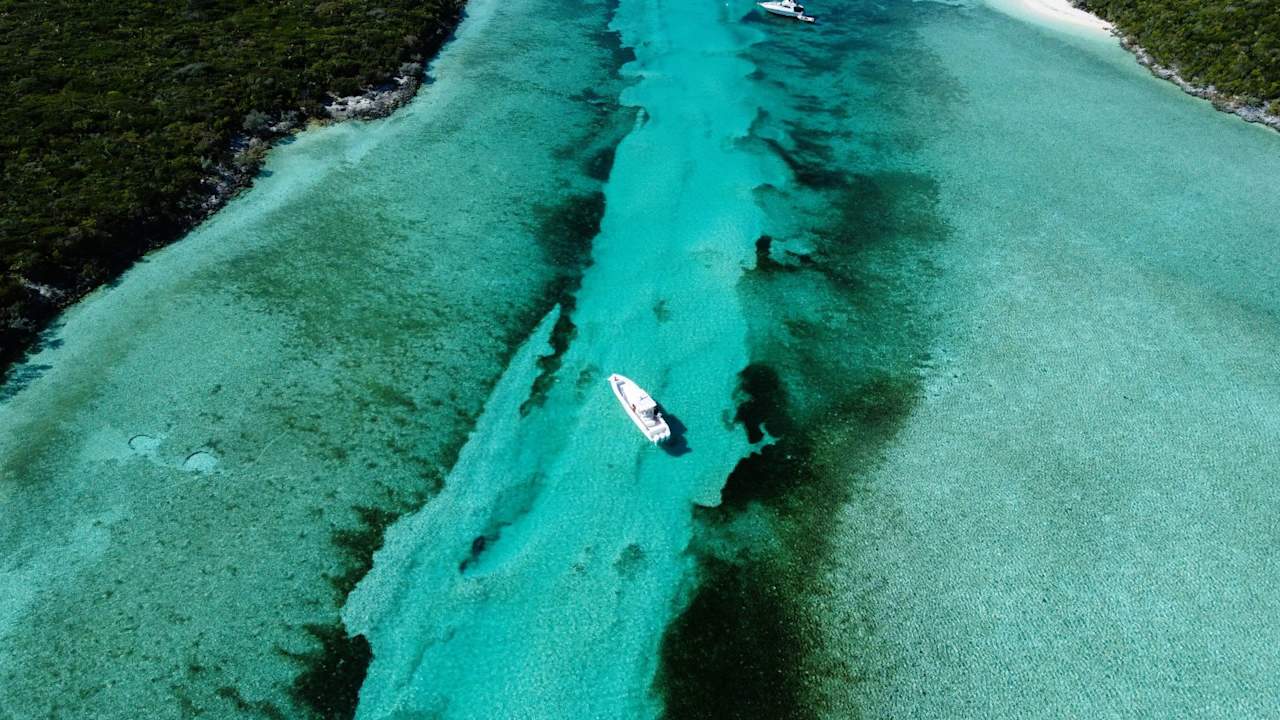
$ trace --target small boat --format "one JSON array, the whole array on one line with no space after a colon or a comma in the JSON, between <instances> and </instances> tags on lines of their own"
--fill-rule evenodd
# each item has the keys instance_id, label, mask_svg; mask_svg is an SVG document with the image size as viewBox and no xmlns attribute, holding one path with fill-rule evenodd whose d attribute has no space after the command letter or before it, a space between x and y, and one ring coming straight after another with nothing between
<instances>
[{"instance_id":1,"label":"small boat","mask_svg":"<svg viewBox=\"0 0 1280 720\"><path fill-rule=\"evenodd\" d=\"M608 379L611 388L624 409L644 435L653 443L659 443L670 438L671 431L656 403L645 391L628 378L618 374L611 374Z\"/></svg>"},{"instance_id":2,"label":"small boat","mask_svg":"<svg viewBox=\"0 0 1280 720\"><path fill-rule=\"evenodd\" d=\"M803 22L813 23L816 22L816 18L806 15L804 6L797 3L793 0L773 0L765 2L757 2L756 4L772 14L788 17L791 17Z\"/></svg>"}]
</instances>

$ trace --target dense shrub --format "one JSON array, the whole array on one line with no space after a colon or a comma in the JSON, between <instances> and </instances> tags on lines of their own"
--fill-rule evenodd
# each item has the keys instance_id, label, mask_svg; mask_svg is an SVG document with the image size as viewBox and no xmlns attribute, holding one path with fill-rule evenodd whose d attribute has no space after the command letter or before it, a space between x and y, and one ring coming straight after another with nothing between
<instances>
[{"instance_id":1,"label":"dense shrub","mask_svg":"<svg viewBox=\"0 0 1280 720\"><path fill-rule=\"evenodd\" d=\"M1185 79L1198 84L1213 85L1221 91L1258 101L1280 98L1280 0L1080 0L1080 5L1114 23L1127 34L1132 36L1162 64L1176 68Z\"/></svg>"}]
</instances>

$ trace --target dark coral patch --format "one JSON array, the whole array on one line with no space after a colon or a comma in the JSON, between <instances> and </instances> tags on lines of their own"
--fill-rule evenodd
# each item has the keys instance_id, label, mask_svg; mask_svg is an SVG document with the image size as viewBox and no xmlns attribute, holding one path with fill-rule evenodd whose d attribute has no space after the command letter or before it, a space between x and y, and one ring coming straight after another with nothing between
<instances>
[{"instance_id":1,"label":"dark coral patch","mask_svg":"<svg viewBox=\"0 0 1280 720\"><path fill-rule=\"evenodd\" d=\"M404 510L362 506L354 508L359 521L357 527L335 530L331 540L345 555L344 571L340 574L329 578L339 598L344 599L371 568L374 554L382 545L386 529L400 517Z\"/></svg>"},{"instance_id":2,"label":"dark coral patch","mask_svg":"<svg viewBox=\"0 0 1280 720\"><path fill-rule=\"evenodd\" d=\"M701 565L701 583L690 603L669 628L661 647L661 671L656 681L666 700L665 717L669 720L758 719L803 720L817 716L806 701L801 679L792 671L803 652L804 641L788 614L787 605L768 578L762 575L763 566L707 558Z\"/></svg>"},{"instance_id":3,"label":"dark coral patch","mask_svg":"<svg viewBox=\"0 0 1280 720\"><path fill-rule=\"evenodd\" d=\"M584 267L589 257L592 241L598 233L605 208L605 198L602 191L569 196L554 206L544 206L537 209L538 220L537 237L550 262L555 266L571 273Z\"/></svg>"},{"instance_id":4,"label":"dark coral patch","mask_svg":"<svg viewBox=\"0 0 1280 720\"><path fill-rule=\"evenodd\" d=\"M596 35L598 45L608 51L615 75L620 74L621 67L637 59L633 47L623 44L620 31L602 30ZM608 17L616 17L620 4L619 0L606 0Z\"/></svg>"},{"instance_id":5,"label":"dark coral patch","mask_svg":"<svg viewBox=\"0 0 1280 720\"><path fill-rule=\"evenodd\" d=\"M593 179L602 182L608 179L612 170L616 154L616 146L610 145L597 151L590 156L585 163L584 168L585 173Z\"/></svg>"},{"instance_id":6,"label":"dark coral patch","mask_svg":"<svg viewBox=\"0 0 1280 720\"><path fill-rule=\"evenodd\" d=\"M520 407L522 415L542 404L555 379L555 374L560 368L564 354L576 333L576 328L571 319L572 312L576 304L575 297L585 271L590 264L590 255L593 241L599 233L605 210L605 198L602 192L571 196L557 205L539 209L540 221L537 236L548 259L557 270L557 277L548 291L547 307L559 303L561 310L550 339L552 352L539 358L537 362L539 372L532 385L529 398Z\"/></svg>"},{"instance_id":7,"label":"dark coral patch","mask_svg":"<svg viewBox=\"0 0 1280 720\"><path fill-rule=\"evenodd\" d=\"M233 687L223 686L215 690L215 695L220 698L229 702L240 715L254 715L271 720L285 720L286 716L277 706L272 703L264 701L251 701L243 697L241 693ZM190 708L196 707L189 699L181 705Z\"/></svg>"},{"instance_id":8,"label":"dark coral patch","mask_svg":"<svg viewBox=\"0 0 1280 720\"><path fill-rule=\"evenodd\" d=\"M772 250L773 238L768 235L761 235L757 240L755 244L756 270L765 271L776 269L780 266L772 257Z\"/></svg>"},{"instance_id":9,"label":"dark coral patch","mask_svg":"<svg viewBox=\"0 0 1280 720\"><path fill-rule=\"evenodd\" d=\"M491 543L499 539L496 533L491 535L489 534L479 535L473 539L468 555L459 564L459 572L464 573L479 560Z\"/></svg>"},{"instance_id":10,"label":"dark coral patch","mask_svg":"<svg viewBox=\"0 0 1280 720\"><path fill-rule=\"evenodd\" d=\"M884 240L909 240L915 243L942 240L949 231L938 210L939 187L936 179L917 173L885 171L876 173L858 173L847 176L840 192L833 200L838 219L820 231L821 235L830 245L826 250L833 258L849 250L860 250Z\"/></svg>"},{"instance_id":11,"label":"dark coral patch","mask_svg":"<svg viewBox=\"0 0 1280 720\"><path fill-rule=\"evenodd\" d=\"M759 502L769 504L785 496L805 483L808 478L806 467L806 454L791 441L785 440L776 444L769 445L739 461L723 486L721 493L721 506L712 511L708 516L731 520L734 513L745 508L748 503Z\"/></svg>"},{"instance_id":12,"label":"dark coral patch","mask_svg":"<svg viewBox=\"0 0 1280 720\"><path fill-rule=\"evenodd\" d=\"M341 618L331 624L309 624L305 629L319 644L319 648L303 653L284 653L303 664L304 670L295 678L290 694L298 704L309 709L314 717L330 720L345 720L354 716L360 690L372 659L371 647L363 635L349 636Z\"/></svg>"},{"instance_id":13,"label":"dark coral patch","mask_svg":"<svg viewBox=\"0 0 1280 720\"><path fill-rule=\"evenodd\" d=\"M304 629L318 643L318 647L304 652L278 651L301 665L302 669L290 689L290 694L299 707L306 708L310 716L330 720L345 720L354 716L359 691L372 658L370 645L362 635L350 636L341 618L337 617L331 624L307 624ZM361 506L354 508L359 523L354 527L335 530L331 539L344 555L343 573L329 578L340 604L372 567L374 554L382 547L387 529L402 515L425 503L425 496L414 496L407 501L392 499L389 508Z\"/></svg>"},{"instance_id":14,"label":"dark coral patch","mask_svg":"<svg viewBox=\"0 0 1280 720\"><path fill-rule=\"evenodd\" d=\"M744 425L749 443L757 443L764 439L764 431L778 438L789 432L791 425L788 412L786 391L775 369L762 363L753 363L740 371L739 402L734 420Z\"/></svg>"},{"instance_id":15,"label":"dark coral patch","mask_svg":"<svg viewBox=\"0 0 1280 720\"><path fill-rule=\"evenodd\" d=\"M774 151L786 164L799 184L810 189L823 190L837 189L846 186L849 181L849 173L828 162L826 158L808 153L798 148L789 148L770 138L761 140Z\"/></svg>"}]
</instances>

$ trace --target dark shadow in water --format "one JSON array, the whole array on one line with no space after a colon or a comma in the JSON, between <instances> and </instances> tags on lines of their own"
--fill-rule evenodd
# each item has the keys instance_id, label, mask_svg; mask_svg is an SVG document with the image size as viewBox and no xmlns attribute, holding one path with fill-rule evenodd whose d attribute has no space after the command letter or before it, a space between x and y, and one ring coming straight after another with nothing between
<instances>
[{"instance_id":1,"label":"dark shadow in water","mask_svg":"<svg viewBox=\"0 0 1280 720\"><path fill-rule=\"evenodd\" d=\"M793 430L787 396L778 373L774 368L766 364L757 362L749 365L739 373L739 401L734 420L745 428L748 442L754 444L764 440L766 431L775 438L786 436Z\"/></svg>"},{"instance_id":2,"label":"dark shadow in water","mask_svg":"<svg viewBox=\"0 0 1280 720\"><path fill-rule=\"evenodd\" d=\"M671 435L669 439L660 445L663 451L676 458L691 452L686 438L687 426L676 416L660 406L660 410L671 431Z\"/></svg>"},{"instance_id":3,"label":"dark shadow in water","mask_svg":"<svg viewBox=\"0 0 1280 720\"><path fill-rule=\"evenodd\" d=\"M467 556L459 564L459 572L464 574L473 569L476 564L481 561L485 553L500 540L505 529L518 521L530 512L539 496L542 486L542 473L535 473L531 477L500 492L492 503L491 515L483 531L472 540Z\"/></svg>"},{"instance_id":4,"label":"dark shadow in water","mask_svg":"<svg viewBox=\"0 0 1280 720\"><path fill-rule=\"evenodd\" d=\"M556 270L557 276L549 285L546 298L547 310L556 304L560 304L560 312L550 338L552 352L537 359L539 371L532 384L529 397L520 407L521 417L526 416L533 408L541 406L554 383L564 355L577 332L571 317L576 305L576 294L586 268L591 264L591 251L594 238L598 235L605 210L605 196L602 191L570 196L554 206L541 206L535 209L540 221L537 237L547 259Z\"/></svg>"},{"instance_id":5,"label":"dark shadow in water","mask_svg":"<svg viewBox=\"0 0 1280 720\"><path fill-rule=\"evenodd\" d=\"M805 649L804 627L788 606L767 566L703 557L699 568L700 582L687 607L671 622L660 647L661 664L655 682L665 698L663 720L814 720L818 712L806 696L803 677L793 671Z\"/></svg>"},{"instance_id":6,"label":"dark shadow in water","mask_svg":"<svg viewBox=\"0 0 1280 720\"><path fill-rule=\"evenodd\" d=\"M52 365L27 363L18 365L11 369L0 386L0 403L3 403L18 395L23 390L38 379L47 371L52 369Z\"/></svg>"},{"instance_id":7,"label":"dark shadow in water","mask_svg":"<svg viewBox=\"0 0 1280 720\"><path fill-rule=\"evenodd\" d=\"M60 318L51 323L37 335L32 343L19 357L14 359L14 364L6 371L3 367L6 356L4 349L0 347L0 403L4 403L19 394L54 366L48 364L31 362L33 358L45 349L57 349L65 343L60 334L66 321Z\"/></svg>"},{"instance_id":8,"label":"dark shadow in water","mask_svg":"<svg viewBox=\"0 0 1280 720\"><path fill-rule=\"evenodd\" d=\"M490 534L479 535L473 539L468 556L464 560L459 563L459 573L465 574L471 565L478 561L490 544L498 539L501 527Z\"/></svg>"},{"instance_id":9,"label":"dark shadow in water","mask_svg":"<svg viewBox=\"0 0 1280 720\"><path fill-rule=\"evenodd\" d=\"M755 269L743 276L744 305L766 309L753 324L752 364L742 371L736 418L751 443L773 440L739 462L724 483L720 506L694 510L698 525L691 547L699 566L699 583L664 635L654 687L665 705L664 720L751 718L810 720L820 715L863 717L863 702L903 686L888 681L899 669L870 609L890 582L874 562L848 559L858 579L844 609L821 612L837 553L859 552L881 540L878 528L843 530L836 509L849 507L873 517L872 502L894 511L893 497L882 499L869 479L920 396L918 362L932 342L932 243L944 241L950 232L937 200L939 180L902 162L935 137L914 118L956 116L950 95L932 89L948 82L945 68L911 38L916 20L873 4L849 8L859 21L810 27L753 11L742 22L768 28L768 39L746 54L753 59L780 57L783 63L759 63L761 79L787 97L791 107L758 124L761 132L779 122L790 131L782 144L762 132L751 142L773 149L791 170L796 182L824 203L802 227L806 260L785 257L792 236L758 238ZM838 655L821 650L826 624L837 628L836 637L855 638ZM847 133L875 122L876 137L852 141ZM847 320L804 309L845 307ZM877 109L859 101L858 91L873 88ZM851 94L822 78L849 76ZM846 697L829 691L837 686L850 689ZM812 93L822 86L833 90L833 96ZM893 157L883 166L866 158Z\"/></svg>"},{"instance_id":10,"label":"dark shadow in water","mask_svg":"<svg viewBox=\"0 0 1280 720\"><path fill-rule=\"evenodd\" d=\"M340 617L335 622L307 624L303 628L317 641L319 646L300 653L281 651L284 655L301 663L305 669L295 678L290 694L301 705L311 710L314 717L335 720L354 717L360 690L372 659L371 645L363 635L349 635ZM261 713L266 717L285 717L278 713Z\"/></svg>"}]
</instances>

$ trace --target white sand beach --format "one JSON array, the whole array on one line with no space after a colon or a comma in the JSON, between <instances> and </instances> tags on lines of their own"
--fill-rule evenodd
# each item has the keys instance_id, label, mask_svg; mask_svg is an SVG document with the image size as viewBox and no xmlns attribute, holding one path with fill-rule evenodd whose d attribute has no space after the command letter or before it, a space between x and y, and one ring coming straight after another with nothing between
<instances>
[{"instance_id":1,"label":"white sand beach","mask_svg":"<svg viewBox=\"0 0 1280 720\"><path fill-rule=\"evenodd\" d=\"M991 7L1017 17L1059 27L1079 28L1109 34L1112 28L1112 24L1088 12L1075 7L1067 0L986 0Z\"/></svg>"}]
</instances>

